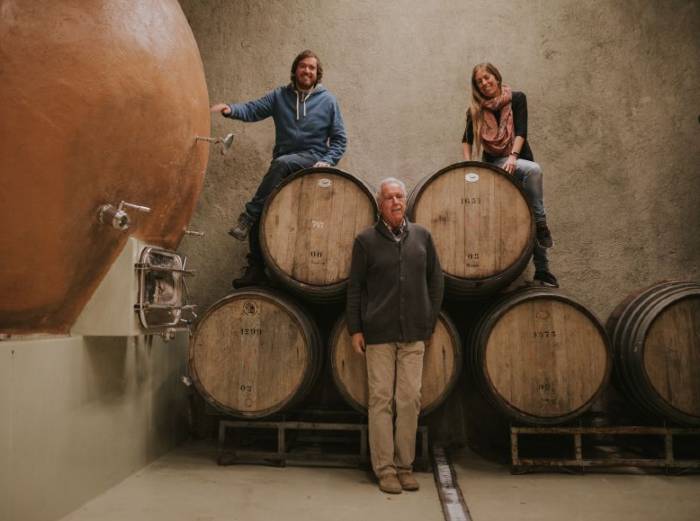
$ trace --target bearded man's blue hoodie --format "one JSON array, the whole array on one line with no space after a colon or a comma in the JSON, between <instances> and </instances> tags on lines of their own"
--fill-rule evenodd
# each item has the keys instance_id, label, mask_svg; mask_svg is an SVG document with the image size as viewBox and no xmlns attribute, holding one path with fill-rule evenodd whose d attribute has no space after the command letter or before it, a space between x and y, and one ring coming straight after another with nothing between
<instances>
[{"instance_id":1,"label":"bearded man's blue hoodie","mask_svg":"<svg viewBox=\"0 0 700 521\"><path fill-rule=\"evenodd\" d=\"M346 149L347 139L343 120L337 100L323 85L318 84L308 93L298 92L292 84L279 87L257 100L229 105L231 112L228 117L248 122L260 121L272 116L274 120L276 138L273 153L273 158L293 153L310 152L317 156L317 161L322 161L334 166L339 161Z\"/></svg>"}]
</instances>

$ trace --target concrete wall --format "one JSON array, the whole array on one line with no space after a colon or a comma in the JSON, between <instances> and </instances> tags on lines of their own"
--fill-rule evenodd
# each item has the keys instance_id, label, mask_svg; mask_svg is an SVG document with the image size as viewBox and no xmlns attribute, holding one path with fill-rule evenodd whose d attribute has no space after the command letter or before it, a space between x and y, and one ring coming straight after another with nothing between
<instances>
[{"instance_id":1,"label":"concrete wall","mask_svg":"<svg viewBox=\"0 0 700 521\"><path fill-rule=\"evenodd\" d=\"M186 357L187 334L180 334L167 345L158 337L65 337L50 336L0 342L0 519L10 521L45 521L59 518L123 479L181 442L187 435L187 392L180 381Z\"/></svg>"},{"instance_id":2,"label":"concrete wall","mask_svg":"<svg viewBox=\"0 0 700 521\"><path fill-rule=\"evenodd\" d=\"M661 279L700 279L700 171L698 108L700 104L700 4L692 1L611 0L509 1L448 0L429 2L414 0L376 1L244 0L180 0L202 53L211 101L235 102L255 98L288 81L290 64L297 52L308 46L320 54L325 68L324 83L340 100L349 136L349 149L339 166L374 183L386 175L400 176L410 187L420 178L462 158L460 140L468 98L468 77L474 64L488 59L500 68L506 83L528 94L530 143L545 172L546 203L556 244L551 253L552 270L559 278L563 289L589 305L603 320L626 293ZM203 194L191 226L208 232L204 240L186 238L182 248L199 272L192 285L194 300L205 306L227 293L243 262L247 246L228 238L226 231L256 187L270 160L274 137L272 121L248 124L213 117L213 134L236 133L236 142L229 158L212 152Z\"/></svg>"}]
</instances>

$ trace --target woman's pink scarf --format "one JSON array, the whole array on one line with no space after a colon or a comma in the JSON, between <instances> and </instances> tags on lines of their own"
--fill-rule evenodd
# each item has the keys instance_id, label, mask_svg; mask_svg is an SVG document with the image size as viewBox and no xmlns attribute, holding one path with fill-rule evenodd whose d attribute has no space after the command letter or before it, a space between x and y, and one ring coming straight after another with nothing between
<instances>
[{"instance_id":1,"label":"woman's pink scarf","mask_svg":"<svg viewBox=\"0 0 700 521\"><path fill-rule=\"evenodd\" d=\"M514 126L512 108L512 91L510 87L506 85L502 85L500 95L482 102L483 116L480 134L483 148L491 155L500 157L509 155L513 147L514 134ZM500 110L500 120L497 122L494 112Z\"/></svg>"}]
</instances>

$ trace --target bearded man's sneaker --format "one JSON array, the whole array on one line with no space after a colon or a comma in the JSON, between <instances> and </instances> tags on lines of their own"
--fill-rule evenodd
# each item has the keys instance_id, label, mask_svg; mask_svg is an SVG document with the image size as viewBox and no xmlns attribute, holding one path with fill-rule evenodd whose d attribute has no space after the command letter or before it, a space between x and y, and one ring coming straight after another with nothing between
<instances>
[{"instance_id":1,"label":"bearded man's sneaker","mask_svg":"<svg viewBox=\"0 0 700 521\"><path fill-rule=\"evenodd\" d=\"M243 241L247 238L251 228L255 222L255 219L247 213L245 211L239 215L237 224L229 230L228 234L238 240Z\"/></svg>"}]
</instances>

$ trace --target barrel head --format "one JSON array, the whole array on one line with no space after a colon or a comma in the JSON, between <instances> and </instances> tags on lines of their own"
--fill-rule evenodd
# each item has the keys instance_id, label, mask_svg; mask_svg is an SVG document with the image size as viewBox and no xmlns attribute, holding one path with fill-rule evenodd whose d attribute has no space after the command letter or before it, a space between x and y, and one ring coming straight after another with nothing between
<instances>
[{"instance_id":1,"label":"barrel head","mask_svg":"<svg viewBox=\"0 0 700 521\"><path fill-rule=\"evenodd\" d=\"M484 348L484 370L487 381L498 402L514 417L536 423L563 420L585 410L606 385L611 367L610 356L604 331L596 319L577 304L545 295L524 299L509 307L494 320Z\"/></svg>"},{"instance_id":2,"label":"barrel head","mask_svg":"<svg viewBox=\"0 0 700 521\"><path fill-rule=\"evenodd\" d=\"M282 409L308 390L315 366L314 353L318 348L314 343L316 338L300 320L286 302L260 292L245 291L230 295L212 306L198 324L190 346L190 370L197 389L211 403L220 409L234 415L246 417L262 417Z\"/></svg>"},{"instance_id":3,"label":"barrel head","mask_svg":"<svg viewBox=\"0 0 700 521\"><path fill-rule=\"evenodd\" d=\"M444 401L455 384L461 370L462 354L458 333L447 317L442 313L437 324L431 345L425 349L421 393L421 414L428 414ZM335 327L331 337L331 362L334 379L341 393L349 404L361 412L367 413L368 395L366 358L354 352L344 318Z\"/></svg>"},{"instance_id":4,"label":"barrel head","mask_svg":"<svg viewBox=\"0 0 700 521\"><path fill-rule=\"evenodd\" d=\"M481 163L472 162L453 165L433 175L419 187L419 192L411 197L411 213L415 222L424 226L431 231L443 270L447 275L460 279L481 279L500 274L517 264L532 242L533 218L524 194L508 176L494 167Z\"/></svg>"},{"instance_id":5,"label":"barrel head","mask_svg":"<svg viewBox=\"0 0 700 521\"><path fill-rule=\"evenodd\" d=\"M261 242L263 253L270 268L281 282L302 293L307 288L322 291L325 286L330 288L346 283L349 276L352 247L355 236L362 230L372 225L376 218L376 204L370 191L363 183L349 174L330 168L316 168L299 172L282 184L268 199L261 221Z\"/></svg>"}]
</instances>

